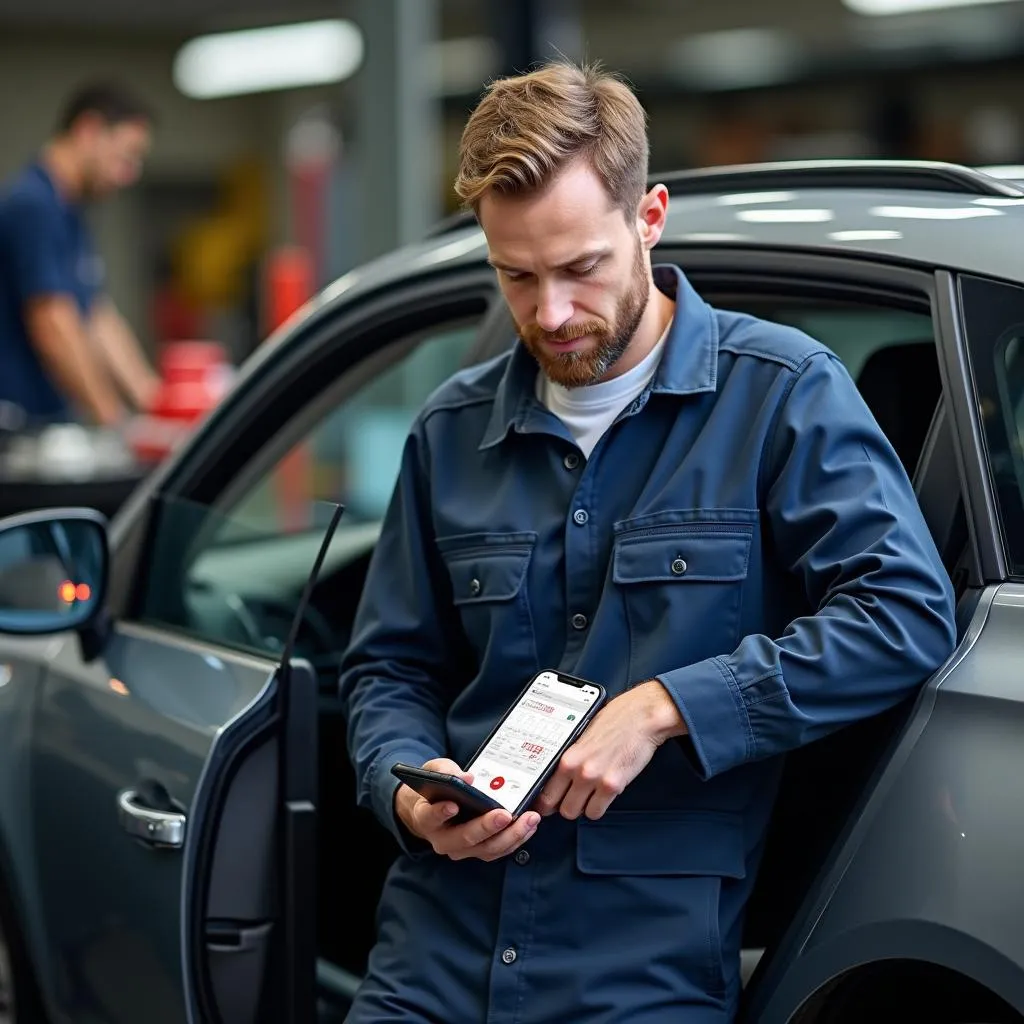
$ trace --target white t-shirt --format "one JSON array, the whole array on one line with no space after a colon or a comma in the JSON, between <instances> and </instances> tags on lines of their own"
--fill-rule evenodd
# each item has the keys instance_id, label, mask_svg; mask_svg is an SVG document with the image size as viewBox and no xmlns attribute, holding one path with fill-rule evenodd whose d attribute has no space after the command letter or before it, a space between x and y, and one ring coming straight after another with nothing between
<instances>
[{"instance_id":1,"label":"white t-shirt","mask_svg":"<svg viewBox=\"0 0 1024 1024\"><path fill-rule=\"evenodd\" d=\"M546 408L561 419L575 439L585 458L589 458L596 444L620 413L640 395L652 380L658 368L668 332L668 327L651 351L639 364L620 376L585 387L567 388L551 381L541 372L537 381L537 397Z\"/></svg>"}]
</instances>

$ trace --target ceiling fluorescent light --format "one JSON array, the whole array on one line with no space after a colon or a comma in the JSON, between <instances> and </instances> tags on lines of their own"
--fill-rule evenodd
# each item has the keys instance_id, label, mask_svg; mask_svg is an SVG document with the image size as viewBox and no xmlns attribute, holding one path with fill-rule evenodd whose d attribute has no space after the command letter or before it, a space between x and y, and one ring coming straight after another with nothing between
<instances>
[{"instance_id":1,"label":"ceiling fluorescent light","mask_svg":"<svg viewBox=\"0 0 1024 1024\"><path fill-rule=\"evenodd\" d=\"M172 72L175 84L184 95L198 99L207 99L339 82L352 75L362 63L364 46L361 32L354 23L341 18L212 34L189 41L176 55Z\"/></svg>"},{"instance_id":2,"label":"ceiling fluorescent light","mask_svg":"<svg viewBox=\"0 0 1024 1024\"><path fill-rule=\"evenodd\" d=\"M1015 2L1015 0L842 0L845 6L856 13L867 16L889 16L952 8L988 5L998 3Z\"/></svg>"}]
</instances>

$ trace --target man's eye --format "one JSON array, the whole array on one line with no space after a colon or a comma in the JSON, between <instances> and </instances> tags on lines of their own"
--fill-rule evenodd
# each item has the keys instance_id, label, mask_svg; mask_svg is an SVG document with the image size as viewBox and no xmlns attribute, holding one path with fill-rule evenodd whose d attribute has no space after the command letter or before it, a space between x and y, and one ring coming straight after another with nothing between
<instances>
[{"instance_id":1,"label":"man's eye","mask_svg":"<svg viewBox=\"0 0 1024 1024\"><path fill-rule=\"evenodd\" d=\"M502 273L506 280L512 282L516 282L524 280L526 275L520 272L511 271L507 270L503 270Z\"/></svg>"},{"instance_id":2,"label":"man's eye","mask_svg":"<svg viewBox=\"0 0 1024 1024\"><path fill-rule=\"evenodd\" d=\"M577 276L584 277L593 274L599 267L599 262L594 262L594 263L574 269L573 273Z\"/></svg>"}]
</instances>

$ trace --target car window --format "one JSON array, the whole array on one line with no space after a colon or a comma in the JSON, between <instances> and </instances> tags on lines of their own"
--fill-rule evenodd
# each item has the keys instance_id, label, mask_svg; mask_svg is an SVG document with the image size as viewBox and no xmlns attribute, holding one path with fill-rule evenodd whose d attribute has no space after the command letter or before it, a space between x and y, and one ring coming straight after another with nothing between
<instances>
[{"instance_id":1,"label":"car window","mask_svg":"<svg viewBox=\"0 0 1024 1024\"><path fill-rule=\"evenodd\" d=\"M1024 287L965 276L960 282L964 326L986 449L987 460L999 513L1004 550L1011 575L1024 576Z\"/></svg>"},{"instance_id":2,"label":"car window","mask_svg":"<svg viewBox=\"0 0 1024 1024\"><path fill-rule=\"evenodd\" d=\"M931 316L927 312L840 302L744 299L733 296L713 302L801 330L831 349L843 362L876 419L900 457L909 475L913 476L942 391Z\"/></svg>"},{"instance_id":3,"label":"car window","mask_svg":"<svg viewBox=\"0 0 1024 1024\"><path fill-rule=\"evenodd\" d=\"M841 359L854 380L860 379L874 357L895 346L922 345L934 355L933 329L930 315L895 309L875 309L842 305L810 308L775 306L770 319L798 328L827 346Z\"/></svg>"},{"instance_id":4,"label":"car window","mask_svg":"<svg viewBox=\"0 0 1024 1024\"><path fill-rule=\"evenodd\" d=\"M309 388L309 405L321 410L289 440L287 450L268 459L258 453L235 481L225 481L221 497L211 506L171 497L156 501L149 565L135 611L141 621L176 629L207 641L274 655L281 650L299 597L334 506L342 503L346 509L322 569L323 587L310 608L298 639L298 653L331 670L345 643L365 564L373 547L397 476L408 429L430 393L462 366L476 337L478 314L398 339L369 357L350 374L363 379L353 391L350 382L337 381L317 395L309 379L295 386Z\"/></svg>"},{"instance_id":5,"label":"car window","mask_svg":"<svg viewBox=\"0 0 1024 1024\"><path fill-rule=\"evenodd\" d=\"M314 425L291 450L256 481L249 490L220 511L251 533L278 534L311 529L324 502L341 502L346 505L345 524L377 521L383 516L398 474L403 446L412 422L431 392L459 369L476 334L476 323L472 321L425 333L406 356L384 369Z\"/></svg>"}]
</instances>

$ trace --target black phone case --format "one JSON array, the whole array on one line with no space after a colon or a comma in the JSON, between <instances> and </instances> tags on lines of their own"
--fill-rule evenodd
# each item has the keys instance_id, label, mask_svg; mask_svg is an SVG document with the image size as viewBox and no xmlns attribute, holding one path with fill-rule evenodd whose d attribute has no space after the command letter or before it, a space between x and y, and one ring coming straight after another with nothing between
<instances>
[{"instance_id":1,"label":"black phone case","mask_svg":"<svg viewBox=\"0 0 1024 1024\"><path fill-rule=\"evenodd\" d=\"M452 820L459 824L503 806L500 803L456 776L403 764L395 764L391 770L393 775L415 790L431 802L450 800L459 806L460 811Z\"/></svg>"},{"instance_id":2,"label":"black phone case","mask_svg":"<svg viewBox=\"0 0 1024 1024\"><path fill-rule=\"evenodd\" d=\"M577 740L602 705L606 697L606 691L604 686L591 680L586 680L554 669L546 669L535 674L523 688L498 722L481 744L467 764L472 765L539 676L546 673L553 673L560 679L578 686L592 686L598 689L598 697L588 712L581 720L528 792L512 812L513 818L517 817L529 808L550 776L557 767L563 752Z\"/></svg>"}]
</instances>

